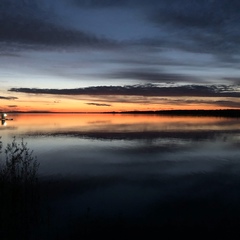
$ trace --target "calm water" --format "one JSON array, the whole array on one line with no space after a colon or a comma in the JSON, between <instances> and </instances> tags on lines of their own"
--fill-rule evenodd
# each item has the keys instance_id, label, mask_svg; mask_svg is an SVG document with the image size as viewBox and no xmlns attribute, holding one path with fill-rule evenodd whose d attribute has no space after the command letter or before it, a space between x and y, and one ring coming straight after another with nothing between
<instances>
[{"instance_id":1,"label":"calm water","mask_svg":"<svg viewBox=\"0 0 240 240\"><path fill-rule=\"evenodd\" d=\"M90 115L80 114L76 115L66 114L22 114L10 116L15 119L0 127L0 133L4 147L15 136L19 141L22 137L29 147L34 150L40 164L39 173L41 181L52 180L61 182L61 188L51 200L52 216L52 225L56 224L59 228L66 227L66 223L89 219L110 222L121 219L126 224L159 226L195 226L202 225L206 226L225 225L232 227L240 225L240 119L235 119L204 117L174 117L147 115L102 115L94 114Z\"/></svg>"}]
</instances>

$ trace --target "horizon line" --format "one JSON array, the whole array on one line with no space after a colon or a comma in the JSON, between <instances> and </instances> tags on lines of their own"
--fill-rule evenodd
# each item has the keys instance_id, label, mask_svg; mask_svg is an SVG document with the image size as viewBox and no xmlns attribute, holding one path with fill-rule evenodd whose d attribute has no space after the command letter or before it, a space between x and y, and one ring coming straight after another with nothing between
<instances>
[{"instance_id":1,"label":"horizon line","mask_svg":"<svg viewBox=\"0 0 240 240\"><path fill-rule=\"evenodd\" d=\"M70 112L63 111L65 112L59 111L5 111L0 111L2 112L10 114L18 114L16 113L22 114L27 113L25 114L31 113L42 114L40 113L53 114L182 114L186 113L184 114L196 113L194 114L201 113L216 113L221 114L219 113L224 113L224 115L227 113L240 113L240 109L234 109L231 108L227 109L193 109L195 110L185 109L157 110L145 110L121 111L93 112L89 112L83 111L85 112L75 111L68 111Z\"/></svg>"}]
</instances>

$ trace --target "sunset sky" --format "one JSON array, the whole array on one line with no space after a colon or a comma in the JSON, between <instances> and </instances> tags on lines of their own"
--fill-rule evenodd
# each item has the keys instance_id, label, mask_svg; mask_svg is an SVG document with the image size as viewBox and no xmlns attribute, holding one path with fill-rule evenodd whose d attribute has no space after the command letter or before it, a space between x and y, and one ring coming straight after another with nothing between
<instances>
[{"instance_id":1,"label":"sunset sky","mask_svg":"<svg viewBox=\"0 0 240 240\"><path fill-rule=\"evenodd\" d=\"M181 109L211 109L240 108L240 14L240 0L97 0L0 0L0 111L39 111L88 112Z\"/></svg>"}]
</instances>

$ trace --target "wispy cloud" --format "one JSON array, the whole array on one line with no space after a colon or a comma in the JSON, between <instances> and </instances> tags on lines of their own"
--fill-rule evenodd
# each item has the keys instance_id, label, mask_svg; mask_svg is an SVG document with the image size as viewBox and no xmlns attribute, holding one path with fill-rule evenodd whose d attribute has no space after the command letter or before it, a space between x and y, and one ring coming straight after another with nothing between
<instances>
[{"instance_id":1,"label":"wispy cloud","mask_svg":"<svg viewBox=\"0 0 240 240\"><path fill-rule=\"evenodd\" d=\"M221 107L236 108L240 108L240 98L238 101L238 98L233 99L231 98L225 98L228 100L220 100L212 98L207 97L206 99L204 98L198 99L200 98L194 98L188 99L178 98L170 99L172 98L167 98L162 102L175 106L185 106L194 104L199 106L204 105L214 106Z\"/></svg>"},{"instance_id":2,"label":"wispy cloud","mask_svg":"<svg viewBox=\"0 0 240 240\"><path fill-rule=\"evenodd\" d=\"M97 106L101 107L102 106L110 107L112 105L110 104L104 104L100 103L102 104L98 103L85 103L88 105Z\"/></svg>"},{"instance_id":3,"label":"wispy cloud","mask_svg":"<svg viewBox=\"0 0 240 240\"><path fill-rule=\"evenodd\" d=\"M16 105L7 105L7 107L12 108L19 107Z\"/></svg>"},{"instance_id":4,"label":"wispy cloud","mask_svg":"<svg viewBox=\"0 0 240 240\"><path fill-rule=\"evenodd\" d=\"M0 96L0 99L7 100L15 100L19 98L11 96L6 97L4 96Z\"/></svg>"}]
</instances>

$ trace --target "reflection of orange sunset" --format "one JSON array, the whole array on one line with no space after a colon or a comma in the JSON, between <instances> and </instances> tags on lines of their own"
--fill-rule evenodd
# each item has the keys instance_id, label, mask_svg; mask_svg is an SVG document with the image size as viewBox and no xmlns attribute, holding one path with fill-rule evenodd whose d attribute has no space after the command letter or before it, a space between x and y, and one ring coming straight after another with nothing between
<instances>
[{"instance_id":1,"label":"reflection of orange sunset","mask_svg":"<svg viewBox=\"0 0 240 240\"><path fill-rule=\"evenodd\" d=\"M165 131L172 131L211 130L216 130L223 129L228 130L233 128L231 127L240 127L239 123L231 119L225 119L226 124L222 125L223 120L222 118L204 117L177 117L153 115L141 115L119 114L18 114L12 114L14 121L10 121L8 124L9 127L16 127L21 126L21 131L45 131L49 132L54 131L65 131L90 132L94 131L101 132L132 132Z\"/></svg>"}]
</instances>

